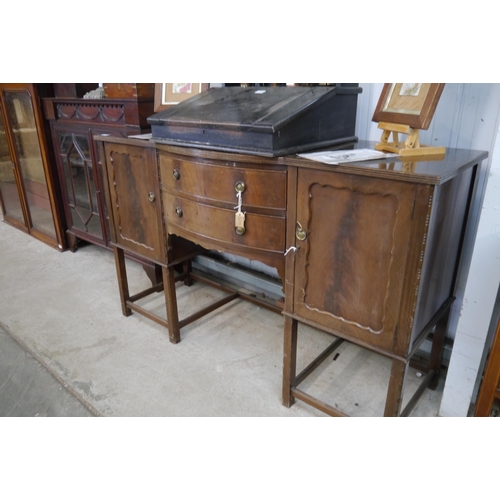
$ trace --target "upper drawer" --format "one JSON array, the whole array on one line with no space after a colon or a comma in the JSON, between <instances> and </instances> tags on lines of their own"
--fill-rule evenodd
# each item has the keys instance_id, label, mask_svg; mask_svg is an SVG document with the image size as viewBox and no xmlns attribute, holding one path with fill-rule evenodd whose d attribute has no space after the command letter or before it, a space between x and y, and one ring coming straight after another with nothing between
<instances>
[{"instance_id":1,"label":"upper drawer","mask_svg":"<svg viewBox=\"0 0 500 500\"><path fill-rule=\"evenodd\" d=\"M274 209L282 210L286 209L286 172L282 170L274 170L244 166L236 167L204 163L197 163L177 158L173 158L164 153L159 152L160 171L163 188L178 194L186 194L200 198L205 202L211 201L228 203L233 206L237 205L237 193L235 187L236 183L243 182L245 186L242 197L243 209L255 208Z\"/></svg>"}]
</instances>

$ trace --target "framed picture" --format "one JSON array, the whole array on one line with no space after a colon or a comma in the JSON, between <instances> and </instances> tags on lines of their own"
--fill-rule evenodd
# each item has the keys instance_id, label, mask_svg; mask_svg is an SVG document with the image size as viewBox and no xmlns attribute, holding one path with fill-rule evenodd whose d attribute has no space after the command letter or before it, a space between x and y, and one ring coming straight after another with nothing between
<instances>
[{"instance_id":1,"label":"framed picture","mask_svg":"<svg viewBox=\"0 0 500 500\"><path fill-rule=\"evenodd\" d=\"M443 90L445 84L441 83L385 83L372 119L375 122L385 122L397 124L406 125L416 129L428 129Z\"/></svg>"},{"instance_id":2,"label":"framed picture","mask_svg":"<svg viewBox=\"0 0 500 500\"><path fill-rule=\"evenodd\" d=\"M209 88L209 83L155 83L154 111L155 113L161 111L188 99L193 96Z\"/></svg>"}]
</instances>

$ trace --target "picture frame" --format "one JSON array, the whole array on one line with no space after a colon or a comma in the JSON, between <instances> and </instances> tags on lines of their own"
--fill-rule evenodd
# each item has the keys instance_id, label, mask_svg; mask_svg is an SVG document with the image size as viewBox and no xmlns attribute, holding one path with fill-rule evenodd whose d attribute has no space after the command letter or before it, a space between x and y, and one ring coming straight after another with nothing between
<instances>
[{"instance_id":1,"label":"picture frame","mask_svg":"<svg viewBox=\"0 0 500 500\"><path fill-rule=\"evenodd\" d=\"M155 83L154 108L154 113L167 109L204 91L209 88L209 83Z\"/></svg>"},{"instance_id":2,"label":"picture frame","mask_svg":"<svg viewBox=\"0 0 500 500\"><path fill-rule=\"evenodd\" d=\"M428 129L435 112L436 108L445 85L444 83L385 83L372 119L375 122L385 122L395 124L407 125L415 129Z\"/></svg>"}]
</instances>

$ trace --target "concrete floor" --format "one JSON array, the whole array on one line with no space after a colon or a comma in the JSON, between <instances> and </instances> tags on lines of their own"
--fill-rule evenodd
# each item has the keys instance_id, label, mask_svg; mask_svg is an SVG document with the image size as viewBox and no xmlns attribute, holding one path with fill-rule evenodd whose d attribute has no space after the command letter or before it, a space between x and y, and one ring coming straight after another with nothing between
<instances>
[{"instance_id":1,"label":"concrete floor","mask_svg":"<svg viewBox=\"0 0 500 500\"><path fill-rule=\"evenodd\" d=\"M281 404L282 349L283 321L281 316L243 301L236 301L184 328L181 332L182 341L176 345L170 344L166 329L136 313L127 318L122 316L112 252L90 245L82 247L75 253L57 251L5 223L0 222L0 403L0 416L133 416L324 417L322 413L299 401L290 410ZM390 360L344 342L336 360L332 358L300 385L313 395L353 416L382 416L390 366ZM177 284L180 318L188 315L195 303L197 308L219 296L221 292L200 284L189 287ZM299 370L308 364L331 340L330 336L301 326L299 330ZM443 387L442 380L437 391L427 391L411 416L437 416ZM129 261L127 266L132 294L148 286L149 282L141 266ZM405 397L407 401L419 381L417 371L410 369ZM142 301L157 312L165 311L161 294Z\"/></svg>"},{"instance_id":2,"label":"concrete floor","mask_svg":"<svg viewBox=\"0 0 500 500\"><path fill-rule=\"evenodd\" d=\"M48 370L31 355L26 348L17 342L13 337L0 327L0 417L55 417L59 416L76 417L89 417L94 416L92 412L75 392L71 391L63 380L58 380L57 374Z\"/></svg>"}]
</instances>

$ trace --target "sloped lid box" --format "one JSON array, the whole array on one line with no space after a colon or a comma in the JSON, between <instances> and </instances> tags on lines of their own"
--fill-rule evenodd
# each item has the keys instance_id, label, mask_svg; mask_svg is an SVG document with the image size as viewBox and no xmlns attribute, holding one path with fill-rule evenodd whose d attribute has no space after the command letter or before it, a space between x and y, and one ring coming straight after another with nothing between
<instances>
[{"instance_id":1,"label":"sloped lid box","mask_svg":"<svg viewBox=\"0 0 500 500\"><path fill-rule=\"evenodd\" d=\"M152 140L160 143L266 156L280 156L355 141L355 131L357 96L362 89L354 84L338 84L334 86L300 87L231 87L213 88L149 117L147 121L151 126Z\"/></svg>"}]
</instances>

